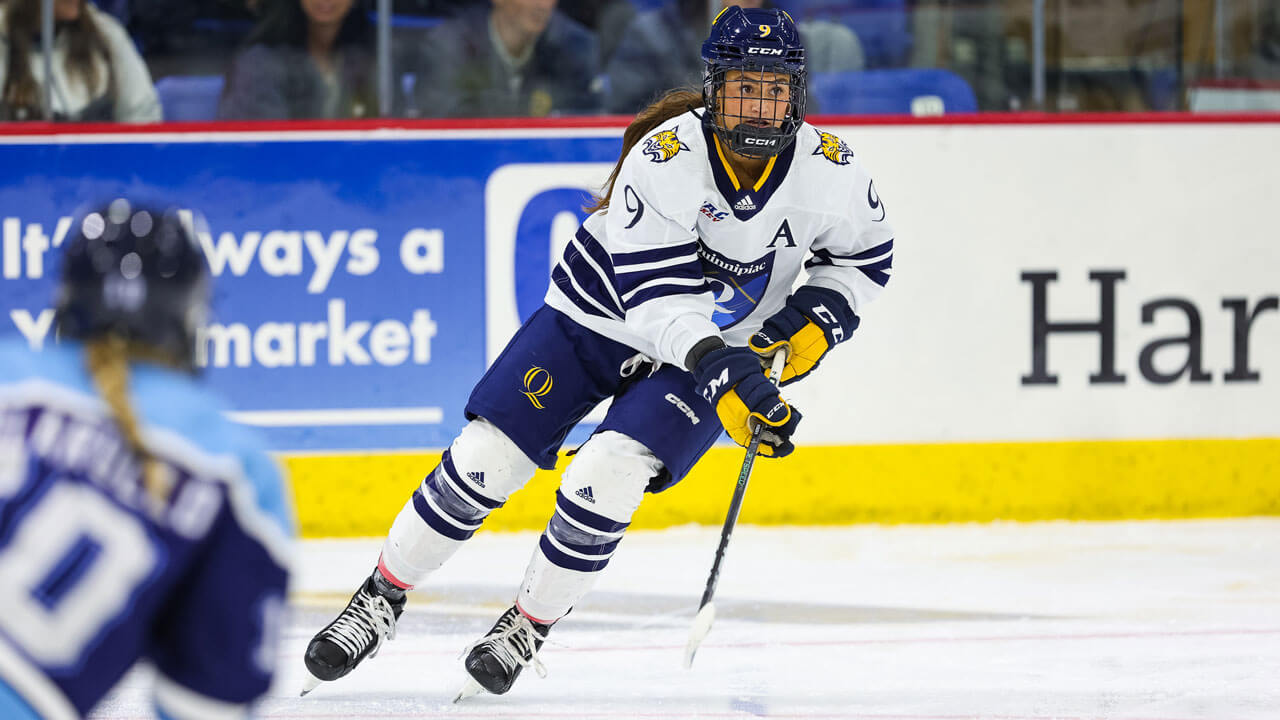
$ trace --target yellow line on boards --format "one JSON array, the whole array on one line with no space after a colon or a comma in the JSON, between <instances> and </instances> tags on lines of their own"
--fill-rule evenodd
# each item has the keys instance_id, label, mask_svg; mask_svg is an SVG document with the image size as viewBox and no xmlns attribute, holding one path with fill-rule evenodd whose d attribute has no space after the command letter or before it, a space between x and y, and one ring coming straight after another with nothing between
<instances>
[{"instance_id":1,"label":"yellow line on boards","mask_svg":"<svg viewBox=\"0 0 1280 720\"><path fill-rule=\"evenodd\" d=\"M788 459L757 459L741 517L742 523L816 525L867 523L923 523L1066 519L1103 520L1280 515L1280 438L1129 441L1097 441L801 447ZM302 455L281 457L292 479L302 534L306 537L382 536L416 487L439 460L439 453L396 453L363 455ZM718 526L723 520L744 453L734 446L716 446L676 488L646 499L634 519L633 528L660 528L691 523ZM550 517L559 472L539 471L532 481L489 517L487 530L542 529Z\"/></svg>"}]
</instances>

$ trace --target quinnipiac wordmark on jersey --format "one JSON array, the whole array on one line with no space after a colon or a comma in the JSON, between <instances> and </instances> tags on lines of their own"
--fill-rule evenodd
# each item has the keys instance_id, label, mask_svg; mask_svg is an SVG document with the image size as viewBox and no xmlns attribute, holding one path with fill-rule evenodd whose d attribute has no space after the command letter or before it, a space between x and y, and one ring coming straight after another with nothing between
<instances>
[{"instance_id":1,"label":"quinnipiac wordmark on jersey","mask_svg":"<svg viewBox=\"0 0 1280 720\"><path fill-rule=\"evenodd\" d=\"M771 252L756 260L748 263L739 262L700 244L698 252L706 279L715 294L715 307L712 318L720 329L726 329L742 321L754 310L769 284L775 253Z\"/></svg>"}]
</instances>

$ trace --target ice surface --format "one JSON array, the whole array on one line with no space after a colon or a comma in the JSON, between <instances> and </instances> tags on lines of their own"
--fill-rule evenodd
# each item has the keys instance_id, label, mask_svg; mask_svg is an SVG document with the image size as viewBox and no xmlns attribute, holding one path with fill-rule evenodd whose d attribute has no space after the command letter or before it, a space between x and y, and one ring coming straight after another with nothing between
<instances>
[{"instance_id":1,"label":"ice surface","mask_svg":"<svg viewBox=\"0 0 1280 720\"><path fill-rule=\"evenodd\" d=\"M480 533L423 588L412 593L396 639L351 675L300 698L303 648L311 635L333 617L375 562L381 539L304 543L293 611L281 656L281 679L259 713L272 718L748 718L752 717L890 720L1000 719L1246 720L1280 718L1280 519L1104 523L1058 523L826 528L737 528L716 595L717 618L690 671L681 668L682 652L718 539L718 527L630 533L594 591L555 629L541 655L550 673L545 680L528 671L506 697L483 695L452 705L463 676L458 652L488 629L513 596L538 535ZM103 720L148 717L147 670L138 670L93 715Z\"/></svg>"}]
</instances>

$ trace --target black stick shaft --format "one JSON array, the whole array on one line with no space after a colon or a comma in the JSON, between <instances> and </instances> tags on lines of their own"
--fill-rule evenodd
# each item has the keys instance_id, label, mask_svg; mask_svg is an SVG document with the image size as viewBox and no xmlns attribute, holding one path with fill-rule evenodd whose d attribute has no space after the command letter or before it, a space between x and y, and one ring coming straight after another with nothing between
<instances>
[{"instance_id":1,"label":"black stick shaft","mask_svg":"<svg viewBox=\"0 0 1280 720\"><path fill-rule=\"evenodd\" d=\"M764 426L764 422L757 422L752 433L723 527L713 563L699 607L699 611L711 601L715 592L721 567L729 541L736 524L754 463L759 447ZM785 363L786 351L782 350L775 354L769 379L776 385L779 381Z\"/></svg>"},{"instance_id":2,"label":"black stick shaft","mask_svg":"<svg viewBox=\"0 0 1280 720\"><path fill-rule=\"evenodd\" d=\"M764 423L757 422L753 432L724 523L713 563L699 607L699 610L710 602L716 590L720 568L739 514L755 458L757 454Z\"/></svg>"}]
</instances>

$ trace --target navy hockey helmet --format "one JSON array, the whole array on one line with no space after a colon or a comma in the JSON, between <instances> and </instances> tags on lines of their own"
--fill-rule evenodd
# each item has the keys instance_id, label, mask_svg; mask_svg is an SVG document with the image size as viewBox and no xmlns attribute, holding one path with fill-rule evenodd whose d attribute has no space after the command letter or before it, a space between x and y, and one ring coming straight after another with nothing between
<instances>
[{"instance_id":1,"label":"navy hockey helmet","mask_svg":"<svg viewBox=\"0 0 1280 720\"><path fill-rule=\"evenodd\" d=\"M210 293L206 260L192 227L193 217L184 222L176 210L136 207L122 197L77 219L62 257L61 281L56 294L56 323L60 336L88 340L110 334L154 349L184 369L194 369L197 329L208 316Z\"/></svg>"},{"instance_id":2,"label":"navy hockey helmet","mask_svg":"<svg viewBox=\"0 0 1280 720\"><path fill-rule=\"evenodd\" d=\"M806 81L805 52L796 24L784 10L731 7L717 15L701 53L704 63L703 101L707 111L703 119L733 152L750 157L763 158L778 155L793 141L805 116L806 106ZM783 84L787 85L786 107L772 114L781 119L780 126L761 118L770 116L771 102L783 103L769 98ZM726 83L727 76L736 71L735 77L756 82L745 90ZM776 73L779 81L764 83L765 73Z\"/></svg>"}]
</instances>

